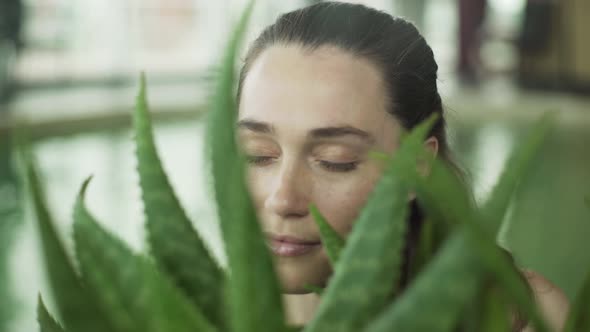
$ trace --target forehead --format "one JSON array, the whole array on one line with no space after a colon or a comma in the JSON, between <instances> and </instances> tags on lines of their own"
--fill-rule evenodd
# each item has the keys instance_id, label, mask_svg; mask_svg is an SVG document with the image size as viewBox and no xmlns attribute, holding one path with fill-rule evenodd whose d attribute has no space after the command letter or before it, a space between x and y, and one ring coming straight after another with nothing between
<instances>
[{"instance_id":1,"label":"forehead","mask_svg":"<svg viewBox=\"0 0 590 332\"><path fill-rule=\"evenodd\" d=\"M387 100L382 79L378 69L368 60L335 47L321 47L313 51L307 50L297 45L275 45L263 51L253 63L243 85L240 103L240 118L247 118L270 123L279 131L303 132L316 127L345 125L353 126L371 133L376 137L390 140L397 127L396 121L386 112Z\"/></svg>"}]
</instances>

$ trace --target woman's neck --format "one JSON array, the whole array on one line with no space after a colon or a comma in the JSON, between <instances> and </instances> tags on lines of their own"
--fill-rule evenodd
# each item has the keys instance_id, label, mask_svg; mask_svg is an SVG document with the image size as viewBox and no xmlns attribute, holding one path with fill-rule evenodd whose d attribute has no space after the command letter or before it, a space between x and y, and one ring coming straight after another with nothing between
<instances>
[{"instance_id":1,"label":"woman's neck","mask_svg":"<svg viewBox=\"0 0 590 332\"><path fill-rule=\"evenodd\" d=\"M303 326L309 322L315 313L320 301L320 297L316 294L311 293L307 294L283 294L283 302L285 309L286 318L289 325L298 326Z\"/></svg>"}]
</instances>

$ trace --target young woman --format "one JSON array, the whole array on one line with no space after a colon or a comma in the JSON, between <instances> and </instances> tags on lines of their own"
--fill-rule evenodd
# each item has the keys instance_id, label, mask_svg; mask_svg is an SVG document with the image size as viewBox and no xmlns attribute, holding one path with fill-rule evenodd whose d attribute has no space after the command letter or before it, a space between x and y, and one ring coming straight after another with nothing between
<instances>
[{"instance_id":1,"label":"young woman","mask_svg":"<svg viewBox=\"0 0 590 332\"><path fill-rule=\"evenodd\" d=\"M424 39L411 23L365 6L341 3L322 2L284 15L263 31L250 48L241 72L238 92L239 108L238 127L239 141L249 160L248 181L257 212L275 259L275 264L284 290L288 316L292 323L303 324L310 319L319 301L317 296L307 291L305 285L325 285L332 272L326 253L322 247L317 229L308 209L310 203L315 204L337 232L346 237L382 171L379 163L369 158L368 151L377 150L390 154L395 152L403 129L410 129L435 112L440 116L424 145L441 158L450 162L443 109L437 87L437 67L432 51ZM527 277L552 326L561 327L568 302L561 292L537 274L527 273ZM412 229L416 218L409 220Z\"/></svg>"}]
</instances>

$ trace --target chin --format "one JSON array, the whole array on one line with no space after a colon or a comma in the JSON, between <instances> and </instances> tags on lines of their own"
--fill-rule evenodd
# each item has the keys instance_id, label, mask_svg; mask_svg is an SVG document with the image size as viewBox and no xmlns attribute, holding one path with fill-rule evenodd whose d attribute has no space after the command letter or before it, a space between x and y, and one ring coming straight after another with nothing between
<instances>
[{"instance_id":1,"label":"chin","mask_svg":"<svg viewBox=\"0 0 590 332\"><path fill-rule=\"evenodd\" d=\"M305 275L296 271L285 271L279 268L278 275L281 286L282 292L286 294L304 294L312 292L308 288L307 290L306 285L314 284L316 283L311 283L311 279L309 275Z\"/></svg>"},{"instance_id":2,"label":"chin","mask_svg":"<svg viewBox=\"0 0 590 332\"><path fill-rule=\"evenodd\" d=\"M275 263L283 294L305 294L312 293L312 290L308 289L307 286L319 287L322 288L326 286L326 281L332 273L332 270L328 261L321 260L313 262L302 262L284 261L280 260Z\"/></svg>"},{"instance_id":3,"label":"chin","mask_svg":"<svg viewBox=\"0 0 590 332\"><path fill-rule=\"evenodd\" d=\"M300 282L288 282L290 281L285 282L281 280L282 293L287 294L308 294L314 292L306 286L310 286L322 288L326 286L324 283Z\"/></svg>"}]
</instances>

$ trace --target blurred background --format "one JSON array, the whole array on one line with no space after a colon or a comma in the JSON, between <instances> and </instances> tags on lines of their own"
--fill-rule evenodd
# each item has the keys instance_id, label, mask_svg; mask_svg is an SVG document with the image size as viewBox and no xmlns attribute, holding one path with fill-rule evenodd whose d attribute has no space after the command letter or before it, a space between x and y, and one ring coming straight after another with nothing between
<instances>
[{"instance_id":1,"label":"blurred background","mask_svg":"<svg viewBox=\"0 0 590 332\"><path fill-rule=\"evenodd\" d=\"M140 70L147 72L150 103L156 122L156 136L165 167L186 209L214 252L222 259L219 234L204 172L202 118L213 72L231 27L244 4L245 0L80 0L0 0L0 298L11 304L0 306L0 331L21 332L37 331L35 308L38 292L49 297L33 217L22 197L24 189L19 178L13 131L25 123L46 184L49 204L66 244L70 245L71 210L78 187L88 175L95 175L88 193L88 205L105 226L139 250L144 248L140 199L129 123ZM584 206L584 198L590 196L590 48L587 36L590 32L590 0L369 0L360 2L409 19L417 25L432 46L439 65L439 87L447 113L452 144L457 160L467 169L477 200L485 199L511 152L536 119L547 112L556 114L558 127L550 136L532 170L523 181L500 237L500 242L513 252L520 266L538 271L564 289L570 299L575 296L590 265L590 207ZM299 0L276 1L260 0L257 5L248 35L251 40L281 13L316 2Z\"/></svg>"}]
</instances>

